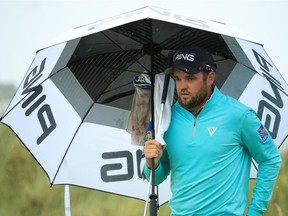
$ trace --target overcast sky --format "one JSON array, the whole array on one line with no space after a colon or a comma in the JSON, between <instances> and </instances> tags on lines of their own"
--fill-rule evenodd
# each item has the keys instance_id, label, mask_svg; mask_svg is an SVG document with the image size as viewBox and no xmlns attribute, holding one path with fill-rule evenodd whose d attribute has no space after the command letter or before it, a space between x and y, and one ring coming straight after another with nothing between
<instances>
[{"instance_id":1,"label":"overcast sky","mask_svg":"<svg viewBox=\"0 0 288 216\"><path fill-rule=\"evenodd\" d=\"M0 63L0 83L12 82L18 87L33 60L36 51L45 44L62 33L75 27L86 24L115 15L138 8L149 5L157 6L174 11L192 18L206 18L211 19L229 24L249 34L255 38L262 44L273 62L286 80L288 80L287 54L288 44L288 30L287 26L288 14L288 0L282 1L273 0L267 1L263 0L237 1L233 0L221 1L185 0L139 1L135 0L131 1L126 0L110 1L95 0L93 1L51 1L36 0L26 1L0 0L0 36L1 40Z\"/></svg>"}]
</instances>

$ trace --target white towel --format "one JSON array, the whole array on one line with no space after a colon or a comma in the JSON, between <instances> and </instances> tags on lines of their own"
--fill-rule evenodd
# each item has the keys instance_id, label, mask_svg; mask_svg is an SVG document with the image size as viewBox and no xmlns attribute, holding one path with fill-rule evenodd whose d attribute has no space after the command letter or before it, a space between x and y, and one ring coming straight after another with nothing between
<instances>
[{"instance_id":1,"label":"white towel","mask_svg":"<svg viewBox=\"0 0 288 216\"><path fill-rule=\"evenodd\" d=\"M164 139L164 134L167 130L170 124L171 118L171 107L173 103L174 92L175 84L174 80L170 77L169 83L165 105L164 108L161 102L162 94L163 90L165 75L164 73L160 73L162 74L157 74L155 77L155 83L154 98L155 126L155 139L163 145L167 144L166 143ZM161 115L161 107L163 108L162 113L162 118Z\"/></svg>"}]
</instances>

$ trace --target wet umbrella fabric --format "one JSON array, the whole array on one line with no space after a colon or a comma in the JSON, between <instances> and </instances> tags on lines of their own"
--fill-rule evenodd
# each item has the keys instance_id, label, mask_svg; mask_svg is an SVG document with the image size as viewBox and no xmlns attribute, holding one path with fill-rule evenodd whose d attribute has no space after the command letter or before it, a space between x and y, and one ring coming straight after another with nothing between
<instances>
[{"instance_id":1,"label":"wet umbrella fabric","mask_svg":"<svg viewBox=\"0 0 288 216\"><path fill-rule=\"evenodd\" d=\"M146 200L148 182L142 181L140 166L142 148L131 144L131 136L126 130L134 90L133 78L140 73L147 73L154 84L154 74L163 72L166 68L168 52L178 50L188 46L196 46L205 48L212 54L218 66L216 85L224 92L256 110L259 117L270 132L279 148L288 133L288 109L287 84L263 48L261 44L224 24L207 20L201 20L183 16L178 13L155 7L146 7L114 17L77 28L63 35L38 51L29 69L1 121L12 129L46 172L52 184L70 184ZM161 205L170 198L169 179L160 186L159 201ZM256 176L256 168L252 165L251 178Z\"/></svg>"}]
</instances>

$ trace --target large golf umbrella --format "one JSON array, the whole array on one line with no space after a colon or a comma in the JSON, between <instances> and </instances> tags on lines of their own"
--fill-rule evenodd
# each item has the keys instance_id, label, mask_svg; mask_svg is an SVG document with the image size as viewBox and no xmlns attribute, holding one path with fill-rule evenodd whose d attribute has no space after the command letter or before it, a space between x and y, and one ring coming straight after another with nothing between
<instances>
[{"instance_id":1,"label":"large golf umbrella","mask_svg":"<svg viewBox=\"0 0 288 216\"><path fill-rule=\"evenodd\" d=\"M144 7L124 14L76 28L37 51L36 56L3 117L1 121L12 129L45 171L52 184L70 184L114 193L145 200L147 195L147 183L141 179L140 163L142 147L131 145L131 136L126 130L134 90L133 78L142 73L150 75L152 84L155 74L163 72L167 66L167 56L169 52L174 52L187 46L195 46L204 48L211 52L218 66L216 85L224 92L256 110L259 117L270 132L279 148L288 133L288 108L287 85L261 44L240 32L222 23L183 16L178 13L155 7ZM170 199L169 179L160 188L160 205ZM255 177L257 165L252 166L251 177Z\"/></svg>"}]
</instances>

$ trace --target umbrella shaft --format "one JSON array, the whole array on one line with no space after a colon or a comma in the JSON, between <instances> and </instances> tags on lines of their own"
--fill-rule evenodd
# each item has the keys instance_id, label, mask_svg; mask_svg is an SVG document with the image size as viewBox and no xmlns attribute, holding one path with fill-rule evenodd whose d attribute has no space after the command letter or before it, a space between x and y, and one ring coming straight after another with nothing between
<instances>
[{"instance_id":1,"label":"umbrella shaft","mask_svg":"<svg viewBox=\"0 0 288 216\"><path fill-rule=\"evenodd\" d=\"M150 216L157 216L157 194L155 192L155 158L152 158L151 163L151 186L150 203Z\"/></svg>"}]
</instances>

